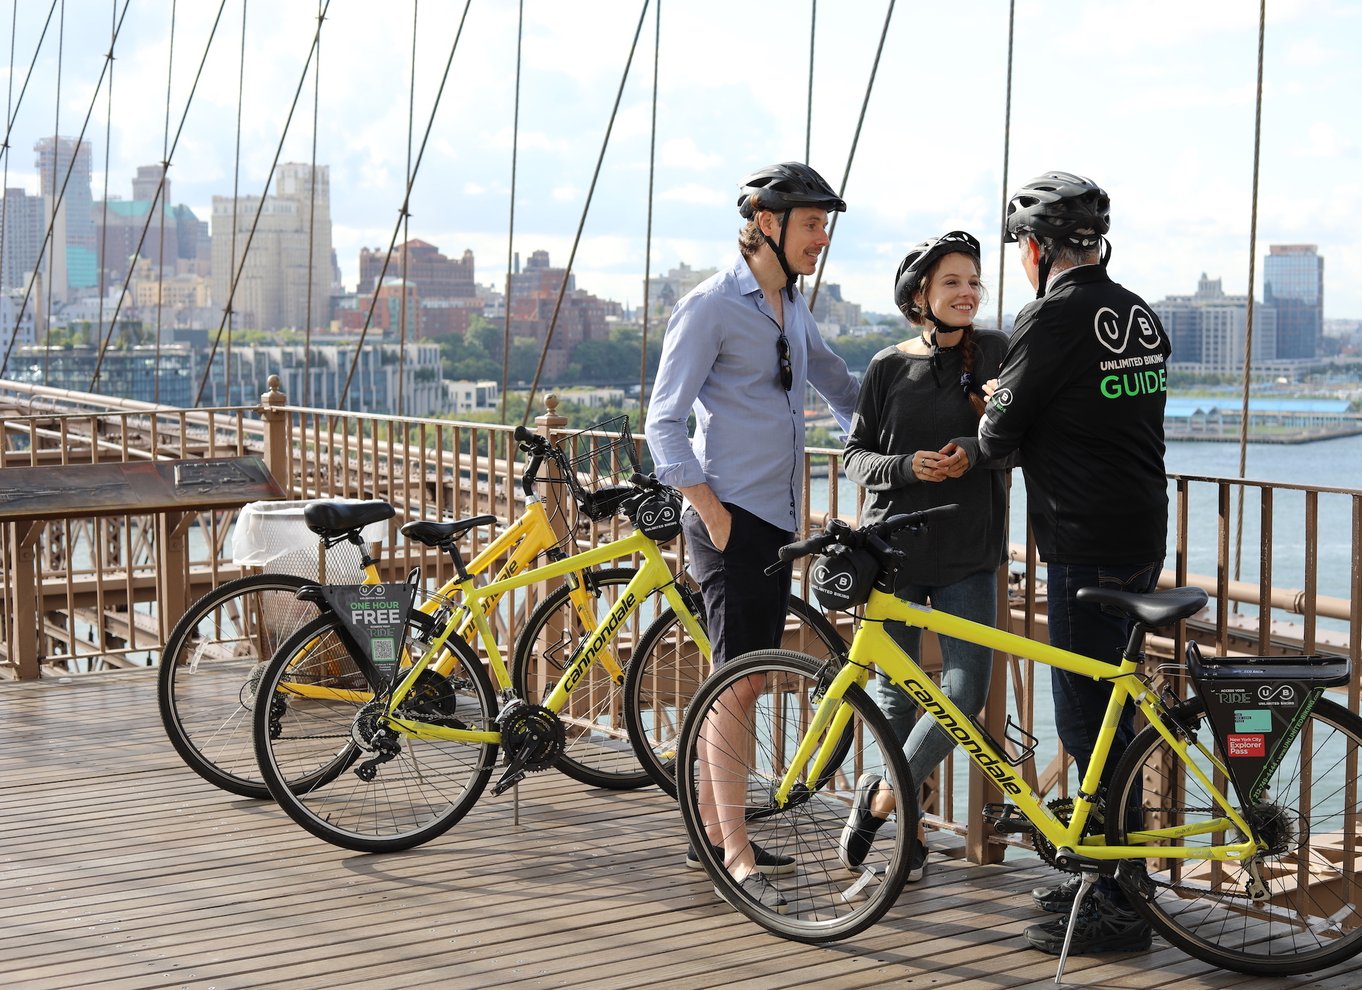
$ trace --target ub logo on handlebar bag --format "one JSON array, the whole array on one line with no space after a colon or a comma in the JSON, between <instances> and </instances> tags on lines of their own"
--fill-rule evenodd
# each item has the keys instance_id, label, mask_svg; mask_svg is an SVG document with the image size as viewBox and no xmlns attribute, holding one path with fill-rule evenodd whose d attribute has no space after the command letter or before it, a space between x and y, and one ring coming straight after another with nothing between
<instances>
[{"instance_id":1,"label":"ub logo on handlebar bag","mask_svg":"<svg viewBox=\"0 0 1362 990\"><path fill-rule=\"evenodd\" d=\"M681 532L681 520L682 500L679 492L672 488L660 487L649 491L628 509L629 516L636 528L646 536L658 543L664 543L675 538Z\"/></svg>"},{"instance_id":2,"label":"ub logo on handlebar bag","mask_svg":"<svg viewBox=\"0 0 1362 990\"><path fill-rule=\"evenodd\" d=\"M823 609L848 611L861 605L867 601L878 571L878 562L868 550L852 548L841 544L833 546L817 559L810 572L811 582L816 597Z\"/></svg>"}]
</instances>

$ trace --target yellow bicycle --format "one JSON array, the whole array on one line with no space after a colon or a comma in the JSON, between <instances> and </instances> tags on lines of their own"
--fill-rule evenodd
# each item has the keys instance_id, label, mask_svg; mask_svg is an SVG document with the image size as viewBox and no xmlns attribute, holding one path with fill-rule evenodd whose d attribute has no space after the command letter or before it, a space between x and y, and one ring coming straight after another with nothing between
<instances>
[{"instance_id":1,"label":"yellow bicycle","mask_svg":"<svg viewBox=\"0 0 1362 990\"><path fill-rule=\"evenodd\" d=\"M561 449L525 433L534 460L553 459L582 510L598 520L623 510L636 527L632 534L566 558L507 574L478 587L457 546L467 531L496 521L491 515L447 522L413 522L401 528L407 538L445 551L456 574L451 586L427 597L413 585L393 584L362 589L384 614L403 610L408 586L422 603L406 612L405 648L384 643L381 658L345 616L374 610L367 605L336 608L335 603L281 646L262 674L254 707L253 736L262 778L280 806L313 834L346 848L388 852L425 842L453 826L472 807L489 781L501 749L508 763L493 791L500 794L528 773L553 767L595 786L635 787L654 782L656 770L641 762L626 725L648 723L653 716L625 718L625 670L634 663L677 670L675 658L710 654L698 596L671 568L658 545L679 532L680 496L673 490L635 472L629 483L591 492L580 485L574 466ZM513 669L507 668L489 621L490 605L510 590L558 578L567 582L535 611L517 640ZM828 656L843 645L824 618L799 599L792 599L791 617ZM667 707L682 710L698 680L693 677L669 687ZM599 569L606 562L637 556L638 569ZM657 709L656 690L636 695ZM469 644L481 641L486 666ZM626 426L620 443L633 454ZM402 654L413 662L384 664Z\"/></svg>"},{"instance_id":2,"label":"yellow bicycle","mask_svg":"<svg viewBox=\"0 0 1362 990\"><path fill-rule=\"evenodd\" d=\"M717 670L697 694L683 724L677 780L685 825L704 866L726 900L772 933L811 943L849 937L874 923L895 903L902 888L917 817L916 792L905 757L882 713L864 689L876 669L909 694L956 742L1003 796L989 816L1002 832L1029 833L1042 859L1082 877L1074 914L1098 875L1115 876L1137 910L1172 944L1214 965L1247 973L1285 975L1320 969L1352 957L1362 946L1362 807L1359 803L1362 719L1322 694L1350 681L1349 662L1339 657L1202 658L1195 643L1188 644L1186 671L1195 691L1185 700L1157 687L1141 668L1143 636L1150 630L1175 624L1204 607L1206 594L1190 587L1138 595L1099 587L1082 590L1080 600L1120 611L1134 621L1134 631L1119 662L1103 662L899 599L886 592L902 554L887 544L895 530L928 525L937 509L854 530L837 522L818 537L782 549L783 560L822 552L813 569L815 586L865 608L846 662L822 662L782 650L753 653ZM1018 769L1034 752L1035 742L1017 736L1002 743L957 707L885 631L889 622L907 623L1108 683L1112 691L1094 753L1074 798L1045 803ZM880 830L864 862L851 871L839 860L839 841L858 787L879 778L894 790L898 811ZM741 830L772 853L796 857L797 869L754 898L725 868L710 846ZM709 719L738 719L721 754L700 763L698 738ZM1147 723L1124 753L1110 751L1120 713L1132 701ZM1115 759L1105 790L1103 769Z\"/></svg>"}]
</instances>

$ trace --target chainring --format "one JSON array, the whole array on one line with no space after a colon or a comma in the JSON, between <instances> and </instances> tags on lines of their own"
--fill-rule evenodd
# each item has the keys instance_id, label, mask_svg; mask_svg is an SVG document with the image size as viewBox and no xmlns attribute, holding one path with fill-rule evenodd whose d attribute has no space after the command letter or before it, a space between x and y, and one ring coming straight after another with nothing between
<instances>
[{"instance_id":1,"label":"chainring","mask_svg":"<svg viewBox=\"0 0 1362 990\"><path fill-rule=\"evenodd\" d=\"M519 761L524 770L539 771L552 767L565 752L565 736L563 726L556 713L538 705L522 704L504 713L500 723L502 744L511 762Z\"/></svg>"},{"instance_id":2,"label":"chainring","mask_svg":"<svg viewBox=\"0 0 1362 990\"><path fill-rule=\"evenodd\" d=\"M1056 861L1058 849L1037 831L1033 830L1032 837L1034 848L1041 859L1050 867L1061 870ZM1052 799L1046 806L1056 818L1066 825L1071 821L1074 802L1072 797ZM1104 829L1104 819L1100 809L1095 809L1090 816L1083 835L1095 835Z\"/></svg>"}]
</instances>

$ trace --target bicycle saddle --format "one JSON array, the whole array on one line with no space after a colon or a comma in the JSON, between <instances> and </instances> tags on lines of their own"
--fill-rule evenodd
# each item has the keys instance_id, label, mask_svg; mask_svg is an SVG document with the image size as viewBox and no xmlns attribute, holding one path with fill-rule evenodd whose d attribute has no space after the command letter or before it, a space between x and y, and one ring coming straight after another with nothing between
<instances>
[{"instance_id":1,"label":"bicycle saddle","mask_svg":"<svg viewBox=\"0 0 1362 990\"><path fill-rule=\"evenodd\" d=\"M1135 619L1142 625L1153 628L1166 626L1197 613L1207 604L1208 596L1202 589L1193 587L1180 587L1147 593L1136 593L1098 587L1087 587L1079 590L1076 595L1077 600L1094 604L1110 606Z\"/></svg>"},{"instance_id":2,"label":"bicycle saddle","mask_svg":"<svg viewBox=\"0 0 1362 990\"><path fill-rule=\"evenodd\" d=\"M386 501L378 500L351 502L332 500L309 501L303 508L304 522L311 531L324 538L329 538L360 529L369 524L385 520L396 515L394 507Z\"/></svg>"},{"instance_id":3,"label":"bicycle saddle","mask_svg":"<svg viewBox=\"0 0 1362 990\"><path fill-rule=\"evenodd\" d=\"M429 546L439 546L457 539L471 529L485 525L495 524L497 519L496 515L486 514L447 522L425 521L415 521L401 527L401 532L409 538Z\"/></svg>"}]
</instances>

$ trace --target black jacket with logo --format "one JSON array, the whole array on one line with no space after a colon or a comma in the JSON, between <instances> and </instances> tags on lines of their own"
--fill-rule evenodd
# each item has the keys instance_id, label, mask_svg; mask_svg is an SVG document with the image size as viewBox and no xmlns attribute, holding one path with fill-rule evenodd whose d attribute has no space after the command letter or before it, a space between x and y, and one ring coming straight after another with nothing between
<instances>
[{"instance_id":1,"label":"black jacket with logo","mask_svg":"<svg viewBox=\"0 0 1362 990\"><path fill-rule=\"evenodd\" d=\"M1019 451L1027 490L1028 513L1043 561L1073 564L1129 564L1160 560L1165 556L1168 506L1163 425L1170 343L1155 313L1141 298L1111 280L1102 266L1092 265L1065 270L1051 282L1044 297L1025 306L1018 316L999 375L998 387L980 422L978 437L981 457L992 460Z\"/></svg>"}]
</instances>

